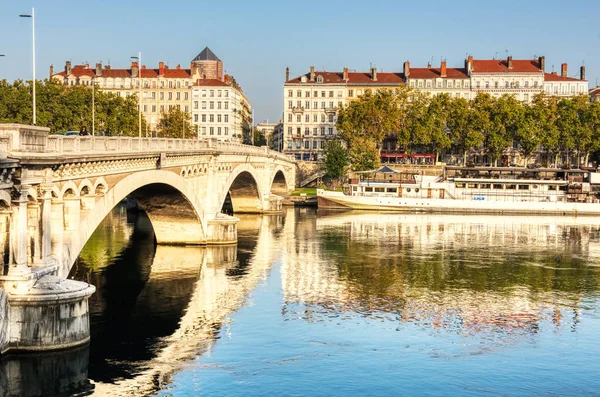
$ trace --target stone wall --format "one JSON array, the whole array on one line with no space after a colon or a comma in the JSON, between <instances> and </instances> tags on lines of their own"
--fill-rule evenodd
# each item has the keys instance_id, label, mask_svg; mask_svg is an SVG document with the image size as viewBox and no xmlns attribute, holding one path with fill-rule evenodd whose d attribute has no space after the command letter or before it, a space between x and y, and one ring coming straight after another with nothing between
<instances>
[{"instance_id":1,"label":"stone wall","mask_svg":"<svg viewBox=\"0 0 600 397\"><path fill-rule=\"evenodd\" d=\"M296 166L297 164L296 171L296 183L297 185L307 177L312 175L319 171L324 164L320 162L308 161L297 161Z\"/></svg>"},{"instance_id":2,"label":"stone wall","mask_svg":"<svg viewBox=\"0 0 600 397\"><path fill-rule=\"evenodd\" d=\"M8 346L8 323L9 325L8 316L8 309L7 296L4 290L0 289L0 354L6 350Z\"/></svg>"}]
</instances>

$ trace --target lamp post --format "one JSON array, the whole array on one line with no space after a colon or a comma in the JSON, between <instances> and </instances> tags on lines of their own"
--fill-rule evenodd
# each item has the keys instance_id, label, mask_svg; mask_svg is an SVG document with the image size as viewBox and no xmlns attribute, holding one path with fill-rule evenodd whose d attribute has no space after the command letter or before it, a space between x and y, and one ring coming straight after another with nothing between
<instances>
[{"instance_id":1,"label":"lamp post","mask_svg":"<svg viewBox=\"0 0 600 397\"><path fill-rule=\"evenodd\" d=\"M20 14L19 17L28 18L32 18L32 56L33 72L32 81L33 79L32 85L33 107L33 125L36 125L36 82L35 71L36 67L35 58L35 25L34 8L32 8L31 14Z\"/></svg>"},{"instance_id":2,"label":"lamp post","mask_svg":"<svg viewBox=\"0 0 600 397\"><path fill-rule=\"evenodd\" d=\"M132 59L137 59L138 61L138 70L139 88L140 86L139 93L139 98L138 102L139 106L138 115L138 137L141 138L141 124L142 116L141 118L142 106L142 84L141 73L142 69L141 64L141 51L140 53L139 51L138 56L133 56L129 57Z\"/></svg>"},{"instance_id":3,"label":"lamp post","mask_svg":"<svg viewBox=\"0 0 600 397\"><path fill-rule=\"evenodd\" d=\"M93 76L92 79L92 136L95 136L95 92L96 76Z\"/></svg>"}]
</instances>

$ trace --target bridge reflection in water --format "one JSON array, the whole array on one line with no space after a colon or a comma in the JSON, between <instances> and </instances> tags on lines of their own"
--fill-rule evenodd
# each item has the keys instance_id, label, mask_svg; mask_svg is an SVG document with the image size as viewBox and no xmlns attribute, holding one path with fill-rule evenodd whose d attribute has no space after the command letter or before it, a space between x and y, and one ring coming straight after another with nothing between
<instances>
[{"instance_id":1,"label":"bridge reflection in water","mask_svg":"<svg viewBox=\"0 0 600 397\"><path fill-rule=\"evenodd\" d=\"M42 356L6 357L0 367L0 389L19 395L37 395L42 388L65 393L93 391L99 395L145 395L159 390L171 383L176 372L186 373L191 359L210 350L231 325L232 313L247 305L251 291L282 279L270 299L283 302L277 313L265 313L265 306L252 307L244 316L252 316L252 310L261 311L260 324L244 318L237 319L277 345L277 349L264 349L264 354L305 355L313 358L303 369L319 368L319 357L339 356L342 363L349 358L336 349L335 354L311 355L309 349L329 349L325 343L315 347L314 334L326 331L317 324L346 323L344 338L361 352L360 337L353 341L351 328L368 321L383 325L378 331L423 332L443 341L432 355L470 356L495 351L504 346L524 346L539 339L543 330L577 332L584 310L600 308L600 226L591 218L448 216L364 213L316 213L309 209L289 209L281 216L240 216L237 246L187 247L155 246L151 226L143 215L127 218L127 211L118 209L105 221L85 247L70 276L98 286L98 292L90 298L92 341L88 348ZM265 367L280 386L263 385L275 395L291 383L278 376L281 361L257 357L257 370L250 368L243 372L252 374L255 383L268 378L261 377ZM411 357L415 366L424 359L404 347L403 338L395 336L381 349ZM384 365L382 372L368 357L361 357L363 367L371 362L374 380L399 364L396 354L389 362L380 354L376 360ZM295 324L298 334L278 335L282 322ZM296 343L286 351L285 338L303 339L304 345ZM175 377L173 394L188 391ZM237 382L227 387L243 387L242 372L236 370ZM348 376L358 380L365 376L347 367ZM397 377L401 382L411 383L409 378ZM243 365L253 365L253 360L246 360ZM295 351L303 345L308 351Z\"/></svg>"}]
</instances>

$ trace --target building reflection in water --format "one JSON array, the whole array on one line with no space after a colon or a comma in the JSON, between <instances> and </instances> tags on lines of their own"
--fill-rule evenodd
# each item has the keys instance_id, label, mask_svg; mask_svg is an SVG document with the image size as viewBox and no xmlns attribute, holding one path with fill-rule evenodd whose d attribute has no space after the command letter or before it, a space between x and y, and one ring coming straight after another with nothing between
<instances>
[{"instance_id":1,"label":"building reflection in water","mask_svg":"<svg viewBox=\"0 0 600 397\"><path fill-rule=\"evenodd\" d=\"M592 218L576 218L408 215L368 213L333 213L319 212L319 218L295 211L286 222L284 236L285 256L281 270L285 304L283 314L289 319L303 319L307 321L338 321L358 316L384 321L401 330L407 326L418 326L436 332L449 332L499 344L514 344L536 335L542 323L556 328L576 330L581 300L587 294L600 291L600 228Z\"/></svg>"},{"instance_id":2,"label":"building reflection in water","mask_svg":"<svg viewBox=\"0 0 600 397\"><path fill-rule=\"evenodd\" d=\"M96 231L80 255L69 276L97 285L97 292L90 299L92 341L90 345L79 349L39 355L4 357L0 363L0 397L7 395L33 396L44 395L65 395L94 393L98 395L144 395L157 391L185 362L212 346L227 316L241 307L249 294L261 280L265 279L277 253L275 237L283 224L283 216L242 216L238 227L239 245L200 247L155 246L151 225L143 213L133 217L121 208L116 208Z\"/></svg>"}]
</instances>

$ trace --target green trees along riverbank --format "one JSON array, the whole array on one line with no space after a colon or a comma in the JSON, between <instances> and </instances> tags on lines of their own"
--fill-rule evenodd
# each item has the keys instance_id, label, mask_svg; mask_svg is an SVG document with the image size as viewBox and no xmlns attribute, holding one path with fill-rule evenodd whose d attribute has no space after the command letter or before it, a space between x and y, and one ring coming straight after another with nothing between
<instances>
[{"instance_id":1,"label":"green trees along riverbank","mask_svg":"<svg viewBox=\"0 0 600 397\"><path fill-rule=\"evenodd\" d=\"M544 154L544 163L556 165L560 156L564 155L578 164L588 164L590 155L600 150L600 102L590 102L589 97L584 95L567 98L561 98L536 95L530 104L521 103L508 93L497 98L485 93L479 93L474 99L452 98L446 94L431 96L425 93L405 87L392 90L381 90L373 93L369 91L358 100L346 104L338 113L337 127L340 137L347 144L350 160L355 170L372 169L378 165L382 148L389 148L401 153L409 154L418 147L435 154L437 162L444 150L452 148L461 155L463 164L467 164L467 156L474 151L487 156L490 162L497 165L503 154L510 146L518 149L524 166L536 155Z\"/></svg>"},{"instance_id":2,"label":"green trees along riverbank","mask_svg":"<svg viewBox=\"0 0 600 397\"><path fill-rule=\"evenodd\" d=\"M91 86L66 86L58 82L45 80L36 82L36 90L37 126L50 127L50 134L72 130L79 131L84 125L91 134L92 128L92 94L94 94L95 110L95 125L96 133L103 131L106 135L137 136L138 132L137 96L121 97L114 94L97 90L93 90ZM9 123L32 124L32 104L31 83L18 80L11 83L6 80L0 80L0 123ZM142 131L146 130L145 120L142 116Z\"/></svg>"}]
</instances>

